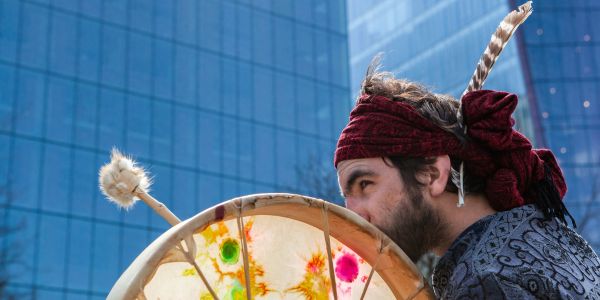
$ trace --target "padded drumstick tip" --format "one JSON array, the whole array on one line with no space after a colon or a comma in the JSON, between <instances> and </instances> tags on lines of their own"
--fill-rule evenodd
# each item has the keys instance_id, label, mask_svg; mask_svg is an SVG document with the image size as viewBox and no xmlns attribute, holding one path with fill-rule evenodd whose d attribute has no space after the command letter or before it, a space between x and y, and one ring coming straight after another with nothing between
<instances>
[{"instance_id":1,"label":"padded drumstick tip","mask_svg":"<svg viewBox=\"0 0 600 300\"><path fill-rule=\"evenodd\" d=\"M115 203L119 206L125 209L130 209L138 199L137 192L147 192L151 184L151 180L148 178L144 169L138 166L134 160L124 155L114 147L111 154L111 161L100 168L99 175L100 188L103 194L107 196L108 200Z\"/></svg>"}]
</instances>

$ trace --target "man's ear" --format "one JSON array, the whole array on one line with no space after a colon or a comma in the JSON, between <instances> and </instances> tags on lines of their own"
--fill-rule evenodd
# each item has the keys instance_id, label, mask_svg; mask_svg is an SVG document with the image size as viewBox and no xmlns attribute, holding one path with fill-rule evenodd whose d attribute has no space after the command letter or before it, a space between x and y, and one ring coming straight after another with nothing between
<instances>
[{"instance_id":1,"label":"man's ear","mask_svg":"<svg viewBox=\"0 0 600 300\"><path fill-rule=\"evenodd\" d=\"M430 174L430 180L428 184L428 188L430 193L432 197L436 197L441 195L445 191L451 172L451 163L450 159L448 155L441 155L443 156L438 156L435 162L432 166Z\"/></svg>"}]
</instances>

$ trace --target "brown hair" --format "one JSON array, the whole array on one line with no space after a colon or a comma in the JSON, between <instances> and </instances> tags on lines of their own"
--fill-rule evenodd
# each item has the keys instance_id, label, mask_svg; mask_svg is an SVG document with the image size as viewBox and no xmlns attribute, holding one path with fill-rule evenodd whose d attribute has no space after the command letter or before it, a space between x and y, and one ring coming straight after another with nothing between
<instances>
[{"instance_id":1,"label":"brown hair","mask_svg":"<svg viewBox=\"0 0 600 300\"><path fill-rule=\"evenodd\" d=\"M468 138L458 121L457 114L459 102L450 95L438 94L433 93L421 84L404 79L396 79L392 73L378 71L380 64L381 55L377 55L372 61L367 70L366 76L362 83L360 95L372 95L383 96L392 100L408 104L415 108L417 112L444 130L454 134L462 143L467 142ZM418 173L431 171L431 166L435 161L435 157L414 157L390 156L390 161L399 171L401 176L408 186L423 186L416 177ZM482 179L470 175L465 170L464 180L465 193L482 193L485 185ZM450 156L453 171L446 187L446 191L457 192L457 186L453 183L458 177L457 171L460 165L460 160Z\"/></svg>"}]
</instances>

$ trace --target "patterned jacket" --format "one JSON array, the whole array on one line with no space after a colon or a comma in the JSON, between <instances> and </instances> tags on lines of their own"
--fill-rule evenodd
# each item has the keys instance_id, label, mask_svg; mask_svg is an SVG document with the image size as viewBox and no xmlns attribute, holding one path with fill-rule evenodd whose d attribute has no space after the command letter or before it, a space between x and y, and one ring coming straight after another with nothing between
<instances>
[{"instance_id":1,"label":"patterned jacket","mask_svg":"<svg viewBox=\"0 0 600 300\"><path fill-rule=\"evenodd\" d=\"M457 238L435 268L433 276L433 288L437 298L448 299L600 299L600 259L583 238L570 228L555 219L545 219L543 213L532 204L485 217L472 225Z\"/></svg>"}]
</instances>

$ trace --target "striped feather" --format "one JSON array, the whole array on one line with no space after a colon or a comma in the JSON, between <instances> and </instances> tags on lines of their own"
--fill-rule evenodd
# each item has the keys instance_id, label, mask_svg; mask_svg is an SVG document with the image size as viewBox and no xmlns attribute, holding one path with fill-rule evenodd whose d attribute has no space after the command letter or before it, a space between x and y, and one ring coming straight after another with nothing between
<instances>
[{"instance_id":1,"label":"striped feather","mask_svg":"<svg viewBox=\"0 0 600 300\"><path fill-rule=\"evenodd\" d=\"M468 86L463 93L461 97L469 92L481 89L495 62L506 45L520 24L526 20L532 12L532 2L529 1L512 11L505 17L497 28L492 37L478 63L474 73L472 76ZM465 191L464 190L464 161L461 162L459 171L452 169L451 177L452 181L458 188L458 201L457 206L461 208L464 204ZM467 133L467 128L464 124L462 117L462 102L461 100L457 113L457 117L458 125L461 126L465 134Z\"/></svg>"},{"instance_id":2,"label":"striped feather","mask_svg":"<svg viewBox=\"0 0 600 300\"><path fill-rule=\"evenodd\" d=\"M468 92L481 89L495 62L520 24L524 22L532 12L532 2L529 1L518 7L518 9L511 12L505 17L497 28L492 37L478 63L475 71L471 78L468 86L463 93L463 96Z\"/></svg>"}]
</instances>

